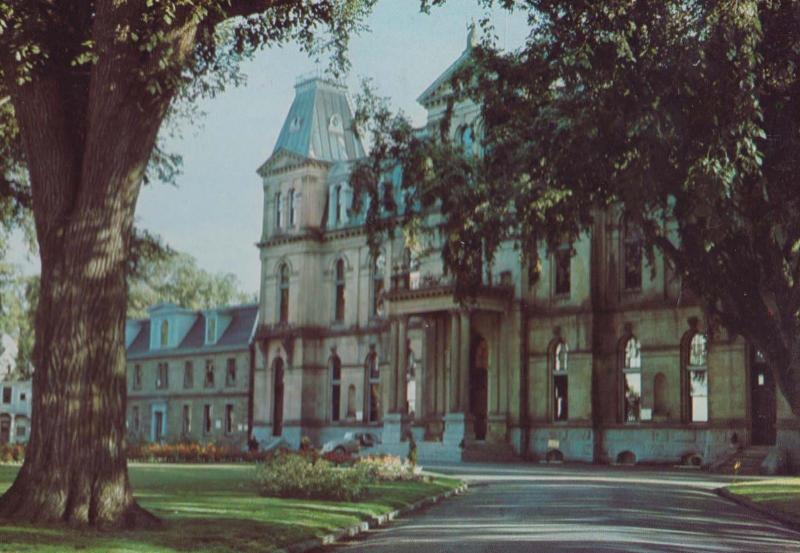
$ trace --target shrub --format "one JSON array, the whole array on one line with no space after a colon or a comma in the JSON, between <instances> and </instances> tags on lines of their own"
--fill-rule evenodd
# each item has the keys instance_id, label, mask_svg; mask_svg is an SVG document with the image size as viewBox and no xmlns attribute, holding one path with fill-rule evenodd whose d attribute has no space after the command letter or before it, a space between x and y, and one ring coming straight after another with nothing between
<instances>
[{"instance_id":1,"label":"shrub","mask_svg":"<svg viewBox=\"0 0 800 553\"><path fill-rule=\"evenodd\" d=\"M169 463L193 463L246 462L258 462L272 457L274 452L244 451L236 448L211 444L188 443L160 444L156 443L144 444L129 447L127 452L129 460L144 462Z\"/></svg>"},{"instance_id":2,"label":"shrub","mask_svg":"<svg viewBox=\"0 0 800 553\"><path fill-rule=\"evenodd\" d=\"M25 452L25 444L2 444L0 447L0 463L19 463L24 460Z\"/></svg>"},{"instance_id":3,"label":"shrub","mask_svg":"<svg viewBox=\"0 0 800 553\"><path fill-rule=\"evenodd\" d=\"M322 458L314 461L303 455L280 453L257 466L256 479L260 495L274 497L344 501L353 501L364 495L368 485L375 482L364 468L357 467L337 467Z\"/></svg>"},{"instance_id":4,"label":"shrub","mask_svg":"<svg viewBox=\"0 0 800 553\"><path fill-rule=\"evenodd\" d=\"M331 463L338 466L345 465L351 465L355 463L357 459L353 454L348 452L335 451L331 451L321 455L322 459Z\"/></svg>"}]
</instances>

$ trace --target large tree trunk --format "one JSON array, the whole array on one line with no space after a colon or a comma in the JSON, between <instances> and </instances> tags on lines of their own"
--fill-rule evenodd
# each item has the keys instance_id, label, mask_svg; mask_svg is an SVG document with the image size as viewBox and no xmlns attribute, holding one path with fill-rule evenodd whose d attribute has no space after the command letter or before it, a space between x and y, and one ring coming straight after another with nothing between
<instances>
[{"instance_id":1,"label":"large tree trunk","mask_svg":"<svg viewBox=\"0 0 800 553\"><path fill-rule=\"evenodd\" d=\"M125 263L126 253L116 217L105 216L96 221L86 219L69 224L60 246L42 251L43 267L39 305L36 318L36 333L32 433L24 464L14 484L0 500L0 517L27 521L62 522L74 525L137 527L158 521L139 508L134 500L128 477L125 450L126 376L124 342L124 325L126 306Z\"/></svg>"}]
</instances>

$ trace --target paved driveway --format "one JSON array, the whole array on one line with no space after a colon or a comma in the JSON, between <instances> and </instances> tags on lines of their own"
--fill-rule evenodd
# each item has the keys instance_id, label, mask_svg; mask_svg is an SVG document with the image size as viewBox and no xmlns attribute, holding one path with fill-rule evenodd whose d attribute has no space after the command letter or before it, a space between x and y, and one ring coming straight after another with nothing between
<instances>
[{"instance_id":1,"label":"paved driveway","mask_svg":"<svg viewBox=\"0 0 800 553\"><path fill-rule=\"evenodd\" d=\"M702 473L592 467L581 468L528 465L465 465L435 467L438 471L460 476L470 482L471 490L466 494L428 508L385 528L372 531L359 540L334 548L335 553L423 553L568 552L655 551L721 552L800 552L800 535L763 516L716 496L712 491L731 479Z\"/></svg>"}]
</instances>

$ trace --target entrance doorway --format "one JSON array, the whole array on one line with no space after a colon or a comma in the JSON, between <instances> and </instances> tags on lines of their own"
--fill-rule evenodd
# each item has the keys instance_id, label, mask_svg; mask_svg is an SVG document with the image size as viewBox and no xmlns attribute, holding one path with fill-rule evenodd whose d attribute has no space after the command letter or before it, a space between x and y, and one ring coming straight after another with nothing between
<instances>
[{"instance_id":1,"label":"entrance doorway","mask_svg":"<svg viewBox=\"0 0 800 553\"><path fill-rule=\"evenodd\" d=\"M772 371L761 353L753 349L751 368L751 405L752 445L774 445L776 441L776 387Z\"/></svg>"},{"instance_id":2,"label":"entrance doorway","mask_svg":"<svg viewBox=\"0 0 800 553\"><path fill-rule=\"evenodd\" d=\"M469 402L470 412L474 421L475 440L485 440L487 431L488 397L488 344L482 336L477 336L473 339L472 356L472 361L470 369L470 387Z\"/></svg>"},{"instance_id":3,"label":"entrance doorway","mask_svg":"<svg viewBox=\"0 0 800 553\"><path fill-rule=\"evenodd\" d=\"M5 414L0 416L0 444L6 444L10 443L11 427L11 417Z\"/></svg>"},{"instance_id":4,"label":"entrance doorway","mask_svg":"<svg viewBox=\"0 0 800 553\"><path fill-rule=\"evenodd\" d=\"M164 419L164 413L161 411L154 411L154 442L159 443L163 440Z\"/></svg>"},{"instance_id":5,"label":"entrance doorway","mask_svg":"<svg viewBox=\"0 0 800 553\"><path fill-rule=\"evenodd\" d=\"M277 357L273 364L274 379L273 418L273 436L281 436L283 423L284 399L284 364L281 357Z\"/></svg>"}]
</instances>

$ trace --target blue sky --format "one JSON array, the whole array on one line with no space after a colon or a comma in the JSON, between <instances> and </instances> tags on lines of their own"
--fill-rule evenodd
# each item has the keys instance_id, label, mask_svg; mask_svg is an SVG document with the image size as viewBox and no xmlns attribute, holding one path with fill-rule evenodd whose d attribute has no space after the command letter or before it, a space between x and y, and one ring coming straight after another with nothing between
<instances>
[{"instance_id":1,"label":"blue sky","mask_svg":"<svg viewBox=\"0 0 800 553\"><path fill-rule=\"evenodd\" d=\"M207 114L196 125L183 124L182 137L167 141L167 149L183 155L183 172L175 186L156 183L143 188L137 207L137 225L159 234L171 247L192 254L204 269L214 272L230 272L236 275L245 291L256 292L259 286L260 262L255 244L261 233L263 190L255 169L269 156L293 98L295 77L315 69L315 63L293 46L263 51L243 68L248 83L201 104L200 109ZM350 51L352 67L347 81L354 94L363 78L371 78L380 95L390 97L393 106L407 112L418 125L424 121L425 111L415 103L417 96L460 55L466 44L466 28L472 18L479 18L482 12L475 0L452 0L443 8L435 9L427 16L418 12L419 0L380 0L368 22L370 30L353 40ZM494 21L501 45L512 48L522 44L526 31L525 16L496 11ZM24 256L16 240L11 258L21 260Z\"/></svg>"}]
</instances>

